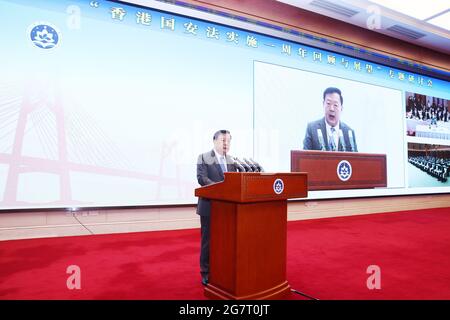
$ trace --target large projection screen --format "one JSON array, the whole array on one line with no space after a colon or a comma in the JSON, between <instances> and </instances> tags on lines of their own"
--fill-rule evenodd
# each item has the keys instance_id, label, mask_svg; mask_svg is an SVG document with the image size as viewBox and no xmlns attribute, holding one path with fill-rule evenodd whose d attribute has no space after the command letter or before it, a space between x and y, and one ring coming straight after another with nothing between
<instances>
[{"instance_id":1,"label":"large projection screen","mask_svg":"<svg viewBox=\"0 0 450 320\"><path fill-rule=\"evenodd\" d=\"M374 189L309 192L310 199L450 192L450 181L446 173L450 168L450 85L447 81L315 47L298 37L249 23L156 1L142 1L140 6L111 1L64 1L0 0L0 18L7 32L2 32L0 88L0 210L40 208L100 207L195 204L197 155L212 149L212 134L219 129L229 129L232 135L231 155L252 158L261 163L267 172L285 172L290 170L290 150L301 150L307 123L323 116L322 93L326 87L340 87L344 99L342 120L353 127L360 152L387 154L388 188Z\"/></svg>"}]
</instances>

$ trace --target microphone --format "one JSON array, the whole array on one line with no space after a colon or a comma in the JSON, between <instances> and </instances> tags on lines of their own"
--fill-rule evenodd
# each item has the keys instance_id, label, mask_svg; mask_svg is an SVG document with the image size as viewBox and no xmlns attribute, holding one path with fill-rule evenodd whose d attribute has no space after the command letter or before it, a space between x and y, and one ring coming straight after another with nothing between
<instances>
[{"instance_id":1,"label":"microphone","mask_svg":"<svg viewBox=\"0 0 450 320\"><path fill-rule=\"evenodd\" d=\"M249 158L249 159L257 168L259 172L264 172L264 170L262 166L257 162L251 158Z\"/></svg>"},{"instance_id":2,"label":"microphone","mask_svg":"<svg viewBox=\"0 0 450 320\"><path fill-rule=\"evenodd\" d=\"M355 144L354 145L354 140L353 131L349 129L348 132L351 148L351 151L354 152L356 151Z\"/></svg>"},{"instance_id":3,"label":"microphone","mask_svg":"<svg viewBox=\"0 0 450 320\"><path fill-rule=\"evenodd\" d=\"M345 142L343 133L342 129L339 129L339 141L342 146L343 150L343 151L347 151L346 145Z\"/></svg>"},{"instance_id":4,"label":"microphone","mask_svg":"<svg viewBox=\"0 0 450 320\"><path fill-rule=\"evenodd\" d=\"M317 129L317 133L320 146L320 150L325 151L326 151L324 140L323 133L322 135L322 131L321 129Z\"/></svg>"},{"instance_id":5,"label":"microphone","mask_svg":"<svg viewBox=\"0 0 450 320\"><path fill-rule=\"evenodd\" d=\"M249 165L253 172L257 172L259 171L257 167L255 165L245 158L242 159L246 162L245 163Z\"/></svg>"},{"instance_id":6,"label":"microphone","mask_svg":"<svg viewBox=\"0 0 450 320\"><path fill-rule=\"evenodd\" d=\"M244 167L238 162L236 157L234 158L233 159L234 164L237 168L237 171L240 172L244 172L246 171Z\"/></svg>"},{"instance_id":7,"label":"microphone","mask_svg":"<svg viewBox=\"0 0 450 320\"><path fill-rule=\"evenodd\" d=\"M235 158L238 163L243 167L244 167L246 173L247 172L252 172L251 166L250 168L246 163L245 163L238 158L237 157Z\"/></svg>"}]
</instances>

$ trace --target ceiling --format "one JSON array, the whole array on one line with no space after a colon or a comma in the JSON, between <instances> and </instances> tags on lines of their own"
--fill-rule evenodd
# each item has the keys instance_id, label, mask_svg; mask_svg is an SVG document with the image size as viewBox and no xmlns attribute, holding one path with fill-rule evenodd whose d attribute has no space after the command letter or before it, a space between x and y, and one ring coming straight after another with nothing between
<instances>
[{"instance_id":1,"label":"ceiling","mask_svg":"<svg viewBox=\"0 0 450 320\"><path fill-rule=\"evenodd\" d=\"M450 0L412 0L406 1L388 0L278 0L277 1L310 11L352 24L405 41L441 52L450 54Z\"/></svg>"}]
</instances>

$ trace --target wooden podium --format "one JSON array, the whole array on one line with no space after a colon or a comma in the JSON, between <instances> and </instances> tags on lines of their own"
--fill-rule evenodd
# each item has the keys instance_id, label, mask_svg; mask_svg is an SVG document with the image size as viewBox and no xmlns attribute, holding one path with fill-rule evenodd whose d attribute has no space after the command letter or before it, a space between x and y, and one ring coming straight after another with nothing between
<instances>
[{"instance_id":1,"label":"wooden podium","mask_svg":"<svg viewBox=\"0 0 450 320\"><path fill-rule=\"evenodd\" d=\"M364 189L387 186L386 158L386 154L375 154L351 152L310 151L303 151L291 150L291 172L308 172L308 190L358 189L356 188ZM340 172L340 167L341 163L345 169L350 168L346 176L344 172ZM345 161L349 164L343 164Z\"/></svg>"},{"instance_id":2,"label":"wooden podium","mask_svg":"<svg viewBox=\"0 0 450 320\"><path fill-rule=\"evenodd\" d=\"M279 299L290 293L290 287L286 279L286 248L287 198L299 198L307 196L307 173L248 173L226 172L224 181L195 189L195 196L204 198L211 199L210 246L210 268L209 283L204 289L205 296L214 299Z\"/></svg>"}]
</instances>

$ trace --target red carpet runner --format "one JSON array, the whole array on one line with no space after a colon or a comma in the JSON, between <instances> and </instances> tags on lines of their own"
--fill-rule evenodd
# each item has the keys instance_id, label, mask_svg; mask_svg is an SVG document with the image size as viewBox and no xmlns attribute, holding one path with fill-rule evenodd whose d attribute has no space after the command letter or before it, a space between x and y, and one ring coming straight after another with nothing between
<instances>
[{"instance_id":1,"label":"red carpet runner","mask_svg":"<svg viewBox=\"0 0 450 320\"><path fill-rule=\"evenodd\" d=\"M319 299L450 299L450 208L324 219L288 222L287 275L291 287ZM0 241L0 299L204 299L198 268L198 251L200 236L198 228L187 230L149 232L6 241ZM78 265L81 270L81 290L68 290L66 283L69 274L65 272L69 265ZM367 279L372 275L367 273L367 268L372 265L379 266L381 288L368 290ZM301 296L294 295L290 298L296 299Z\"/></svg>"}]
</instances>

